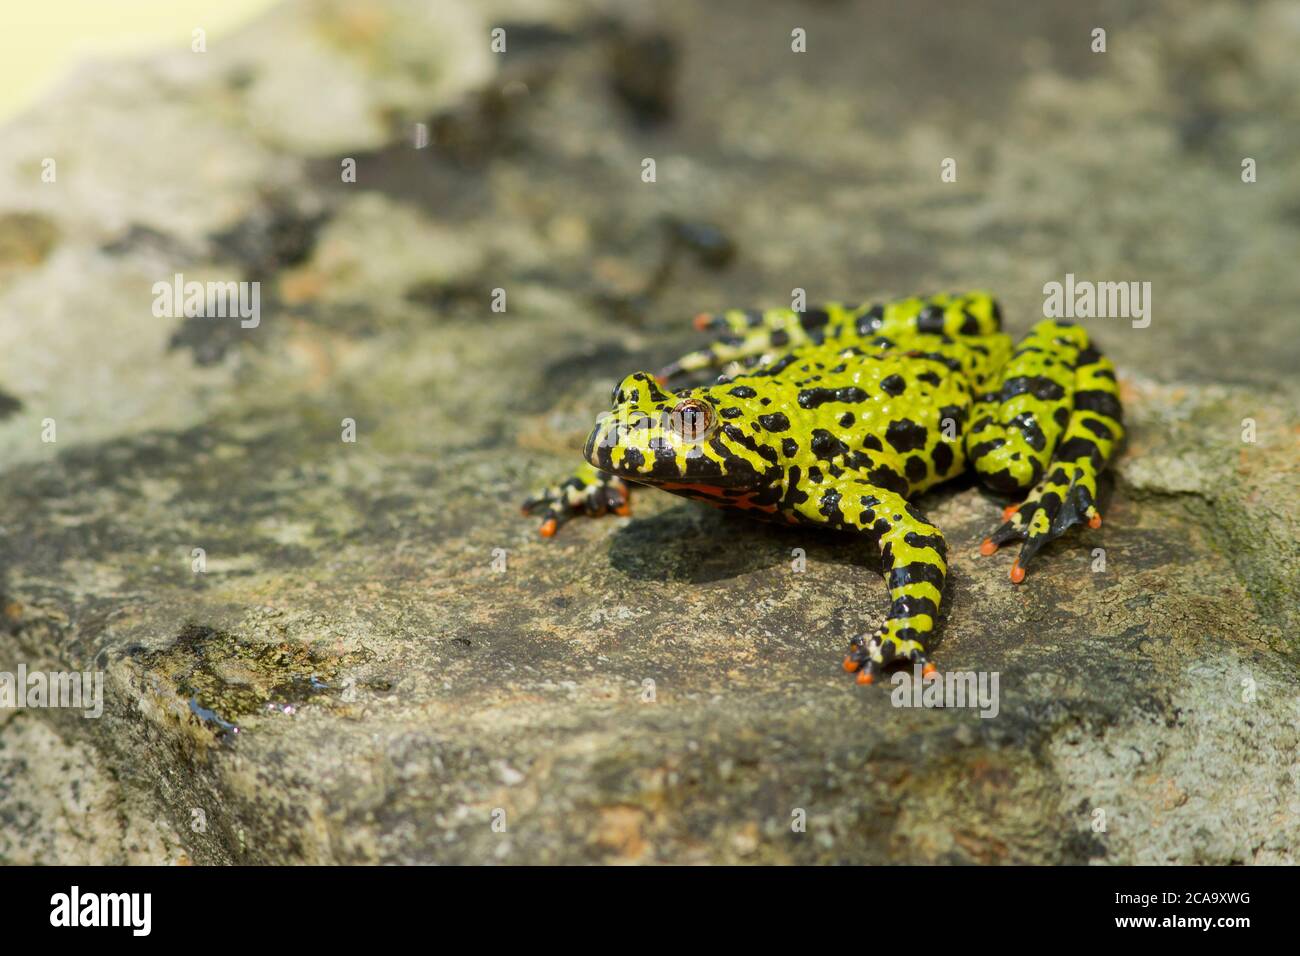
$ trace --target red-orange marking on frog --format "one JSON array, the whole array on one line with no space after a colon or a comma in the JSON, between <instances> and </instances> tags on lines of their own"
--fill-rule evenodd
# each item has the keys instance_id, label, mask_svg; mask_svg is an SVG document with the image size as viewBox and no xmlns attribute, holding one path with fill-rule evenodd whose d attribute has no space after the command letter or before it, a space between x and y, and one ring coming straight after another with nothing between
<instances>
[{"instance_id":1,"label":"red-orange marking on frog","mask_svg":"<svg viewBox=\"0 0 1300 956\"><path fill-rule=\"evenodd\" d=\"M743 496L732 498L726 497L723 488L706 484L674 482L669 482L661 484L662 490L673 491L694 491L711 499L710 503L715 503L720 506L727 506L740 508L746 510L755 510L773 514L778 510L775 504L758 504L753 501L754 492L748 492Z\"/></svg>"}]
</instances>

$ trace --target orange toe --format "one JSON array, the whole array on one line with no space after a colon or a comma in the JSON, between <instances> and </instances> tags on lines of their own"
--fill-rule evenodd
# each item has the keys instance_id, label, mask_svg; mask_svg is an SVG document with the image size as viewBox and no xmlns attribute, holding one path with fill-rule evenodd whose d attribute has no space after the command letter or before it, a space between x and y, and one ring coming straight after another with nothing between
<instances>
[{"instance_id":1,"label":"orange toe","mask_svg":"<svg viewBox=\"0 0 1300 956\"><path fill-rule=\"evenodd\" d=\"M993 554L998 550L998 546L989 538L985 538L980 547L980 554L983 556L989 556Z\"/></svg>"},{"instance_id":2,"label":"orange toe","mask_svg":"<svg viewBox=\"0 0 1300 956\"><path fill-rule=\"evenodd\" d=\"M708 326L711 320L710 314L702 312L696 315L693 320L694 326L697 331L704 331Z\"/></svg>"},{"instance_id":3,"label":"orange toe","mask_svg":"<svg viewBox=\"0 0 1300 956\"><path fill-rule=\"evenodd\" d=\"M1002 520L1007 521L1018 512L1020 505L1011 505L1004 508L1002 512Z\"/></svg>"},{"instance_id":4,"label":"orange toe","mask_svg":"<svg viewBox=\"0 0 1300 956\"><path fill-rule=\"evenodd\" d=\"M539 529L541 536L548 538L554 536L558 528L558 523L554 518L545 520Z\"/></svg>"},{"instance_id":5,"label":"orange toe","mask_svg":"<svg viewBox=\"0 0 1300 956\"><path fill-rule=\"evenodd\" d=\"M1010 579L1015 584L1019 584L1024 580L1026 572L1024 568L1022 568L1017 560L1013 565L1010 572Z\"/></svg>"},{"instance_id":6,"label":"orange toe","mask_svg":"<svg viewBox=\"0 0 1300 956\"><path fill-rule=\"evenodd\" d=\"M937 667L933 662L929 662L922 668L922 678L928 678L934 676L937 672Z\"/></svg>"},{"instance_id":7,"label":"orange toe","mask_svg":"<svg viewBox=\"0 0 1300 956\"><path fill-rule=\"evenodd\" d=\"M625 517L630 516L631 512L630 503L625 502L614 510L616 515Z\"/></svg>"},{"instance_id":8,"label":"orange toe","mask_svg":"<svg viewBox=\"0 0 1300 956\"><path fill-rule=\"evenodd\" d=\"M1099 512L1089 519L1089 527L1094 530L1100 527L1102 523L1102 518Z\"/></svg>"},{"instance_id":9,"label":"orange toe","mask_svg":"<svg viewBox=\"0 0 1300 956\"><path fill-rule=\"evenodd\" d=\"M857 671L861 667L859 663L853 660L851 656L846 656L843 663L844 670L851 673Z\"/></svg>"},{"instance_id":10,"label":"orange toe","mask_svg":"<svg viewBox=\"0 0 1300 956\"><path fill-rule=\"evenodd\" d=\"M874 683L874 678L869 669L863 668L857 675L856 682L861 685L868 685Z\"/></svg>"}]
</instances>

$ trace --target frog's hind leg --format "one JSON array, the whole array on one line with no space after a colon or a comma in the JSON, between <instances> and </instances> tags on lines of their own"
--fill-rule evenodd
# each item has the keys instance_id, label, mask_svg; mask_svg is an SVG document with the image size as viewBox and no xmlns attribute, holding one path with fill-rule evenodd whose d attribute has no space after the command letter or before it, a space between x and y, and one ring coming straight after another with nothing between
<instances>
[{"instance_id":1,"label":"frog's hind leg","mask_svg":"<svg viewBox=\"0 0 1300 956\"><path fill-rule=\"evenodd\" d=\"M847 322L849 310L835 302L803 311L788 309L731 309L718 313L701 313L695 317L695 329L713 335L714 339L707 347L688 353L659 372L660 381L667 382L684 375L709 370L730 374L755 366L799 346L823 341L827 328Z\"/></svg>"},{"instance_id":2,"label":"frog's hind leg","mask_svg":"<svg viewBox=\"0 0 1300 956\"><path fill-rule=\"evenodd\" d=\"M838 344L847 347L893 347L896 338L930 334L947 338L989 336L1000 330L1001 314L996 300L988 293L978 290L960 294L942 294L852 305L830 302L803 309L731 309L716 313L701 313L695 317L695 327L716 337L710 345L687 354L661 371L660 378L666 382L684 374L716 369L728 375L766 363L791 350L805 345Z\"/></svg>"},{"instance_id":3,"label":"frog's hind leg","mask_svg":"<svg viewBox=\"0 0 1300 956\"><path fill-rule=\"evenodd\" d=\"M1085 520L1094 529L1102 519L1096 505L1098 477L1123 438L1122 414L1113 364L1090 344L1086 332L1080 327L1049 321L1040 322L1019 346L1004 371L999 388L977 401L967 439L967 453L986 486L1011 495L1031 488L1023 504L1005 509L1002 523L981 546L981 554L993 554L1000 545L1016 539L1025 541L1011 571L1012 582L1022 582L1028 562L1044 545Z\"/></svg>"}]
</instances>

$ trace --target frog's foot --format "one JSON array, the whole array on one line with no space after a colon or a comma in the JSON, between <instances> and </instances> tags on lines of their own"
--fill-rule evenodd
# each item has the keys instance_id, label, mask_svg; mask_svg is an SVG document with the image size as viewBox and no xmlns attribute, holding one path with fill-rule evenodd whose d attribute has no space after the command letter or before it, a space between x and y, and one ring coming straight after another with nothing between
<instances>
[{"instance_id":1,"label":"frog's foot","mask_svg":"<svg viewBox=\"0 0 1300 956\"><path fill-rule=\"evenodd\" d=\"M1086 522L1093 530L1101 526L1101 516L1096 507L1096 471L1086 459L1077 462L1062 461L1054 462L1048 474L1031 492L1028 498L1019 506L1012 505L1003 510L1003 523L981 544L980 553L987 556L995 553L1001 545L1013 540L1024 540L1021 551L1010 572L1010 579L1017 585L1024 580L1026 565L1042 546L1058 537L1071 527Z\"/></svg>"},{"instance_id":2,"label":"frog's foot","mask_svg":"<svg viewBox=\"0 0 1300 956\"><path fill-rule=\"evenodd\" d=\"M575 473L563 482L544 489L524 501L523 510L525 514L539 514L544 518L539 530L543 537L552 537L561 525L580 513L595 518L611 512L623 516L630 514L630 488L624 480L599 470L585 463Z\"/></svg>"},{"instance_id":3,"label":"frog's foot","mask_svg":"<svg viewBox=\"0 0 1300 956\"><path fill-rule=\"evenodd\" d=\"M929 679L937 674L937 668L929 659L922 644L917 640L902 635L906 623L890 619L868 637L859 636L850 641L850 650L843 663L844 670L851 673L857 672L857 683L865 685L875 683L886 666L905 660L921 668L922 678Z\"/></svg>"}]
</instances>

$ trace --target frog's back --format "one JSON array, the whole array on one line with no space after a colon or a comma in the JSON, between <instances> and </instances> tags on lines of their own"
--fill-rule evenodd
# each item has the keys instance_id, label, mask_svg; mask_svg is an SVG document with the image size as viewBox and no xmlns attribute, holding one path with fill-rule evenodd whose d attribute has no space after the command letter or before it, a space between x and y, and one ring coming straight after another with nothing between
<instances>
[{"instance_id":1,"label":"frog's back","mask_svg":"<svg viewBox=\"0 0 1300 956\"><path fill-rule=\"evenodd\" d=\"M907 496L959 474L966 467L962 439L972 400L970 387L964 376L939 359L891 350L875 351L800 348L772 367L736 377L730 384L716 386L722 399L731 396L759 403L764 413L754 417L755 438L769 443L780 452L782 467L815 484L825 474L834 477L851 468Z\"/></svg>"}]
</instances>

